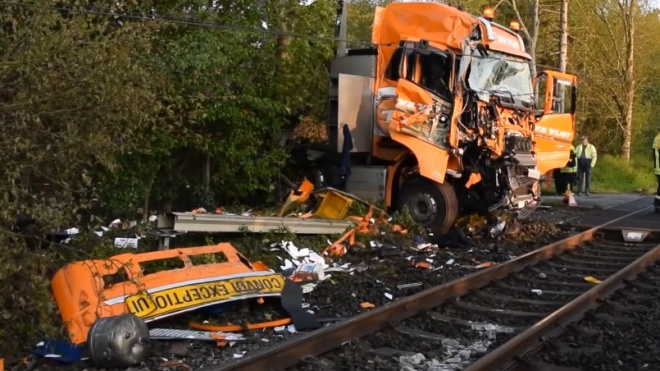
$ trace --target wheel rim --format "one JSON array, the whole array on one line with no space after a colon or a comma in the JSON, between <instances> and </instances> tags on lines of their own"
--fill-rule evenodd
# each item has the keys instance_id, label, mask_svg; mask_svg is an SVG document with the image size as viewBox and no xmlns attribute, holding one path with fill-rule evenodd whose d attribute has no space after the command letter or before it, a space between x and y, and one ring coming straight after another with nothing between
<instances>
[{"instance_id":1,"label":"wheel rim","mask_svg":"<svg viewBox=\"0 0 660 371\"><path fill-rule=\"evenodd\" d=\"M437 217L438 209L438 205L434 198L430 194L424 193L419 193L410 197L407 203L408 210L412 219L417 223L426 226L432 224Z\"/></svg>"}]
</instances>

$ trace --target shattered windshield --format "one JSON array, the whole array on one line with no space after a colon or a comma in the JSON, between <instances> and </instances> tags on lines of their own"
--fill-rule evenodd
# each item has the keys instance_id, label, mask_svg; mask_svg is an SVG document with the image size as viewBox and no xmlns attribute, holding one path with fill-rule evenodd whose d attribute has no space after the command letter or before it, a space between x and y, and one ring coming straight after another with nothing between
<instances>
[{"instance_id":1,"label":"shattered windshield","mask_svg":"<svg viewBox=\"0 0 660 371\"><path fill-rule=\"evenodd\" d=\"M533 94L530 69L528 62L520 58L515 57L497 52L490 51L486 57L478 55L474 55L470 64L470 70L468 78L469 87L474 90L505 93L509 93L518 99L524 100L526 102L533 102Z\"/></svg>"}]
</instances>

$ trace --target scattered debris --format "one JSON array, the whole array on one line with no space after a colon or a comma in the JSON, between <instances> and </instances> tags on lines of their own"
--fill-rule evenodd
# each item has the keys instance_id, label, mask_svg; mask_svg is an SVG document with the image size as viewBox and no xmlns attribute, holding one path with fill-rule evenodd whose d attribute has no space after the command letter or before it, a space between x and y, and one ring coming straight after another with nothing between
<instances>
[{"instance_id":1,"label":"scattered debris","mask_svg":"<svg viewBox=\"0 0 660 371\"><path fill-rule=\"evenodd\" d=\"M362 302L360 305L360 307L365 309L370 308L375 308L375 305L369 302Z\"/></svg>"},{"instance_id":2,"label":"scattered debris","mask_svg":"<svg viewBox=\"0 0 660 371\"><path fill-rule=\"evenodd\" d=\"M83 355L83 346L77 346L65 341L53 339L45 340L38 343L32 353L33 354L41 357L54 359L61 363L75 363L87 359ZM0 366L0 371L3 369Z\"/></svg>"},{"instance_id":3,"label":"scattered debris","mask_svg":"<svg viewBox=\"0 0 660 371\"><path fill-rule=\"evenodd\" d=\"M590 276L586 276L585 278L584 276L584 280L591 283L598 284L602 282L602 281L597 279L594 277Z\"/></svg>"}]
</instances>

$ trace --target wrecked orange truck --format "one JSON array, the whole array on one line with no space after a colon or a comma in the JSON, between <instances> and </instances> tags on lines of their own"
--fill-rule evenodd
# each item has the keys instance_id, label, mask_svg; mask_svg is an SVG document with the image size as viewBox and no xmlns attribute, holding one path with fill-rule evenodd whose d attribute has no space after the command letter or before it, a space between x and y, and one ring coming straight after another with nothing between
<instances>
[{"instance_id":1,"label":"wrecked orange truck","mask_svg":"<svg viewBox=\"0 0 660 371\"><path fill-rule=\"evenodd\" d=\"M574 135L574 118L577 90L575 76L547 70L534 77L530 71L531 58L517 32L492 21L492 14L478 17L451 6L437 3L413 3L405 2L375 8L371 48L345 50L345 44L340 46L337 57L330 65L330 92L327 123L329 146L307 149L308 158L328 164L320 178L328 185L339 187L364 198L384 201L388 207L399 209L406 207L414 221L427 228L437 237L446 234L454 224L459 213L509 210L521 217L529 215L540 202L540 175L567 164ZM340 39L346 36L345 9L340 24Z\"/></svg>"},{"instance_id":2,"label":"wrecked orange truck","mask_svg":"<svg viewBox=\"0 0 660 371\"><path fill-rule=\"evenodd\" d=\"M132 314L147 322L219 303L243 299L281 295L285 281L281 274L272 272L261 262L252 263L226 242L211 246L184 248L135 254L129 253L114 256L108 259L79 261L68 264L56 272L51 282L54 295L72 344L82 344L92 338L93 325L102 319Z\"/></svg>"}]
</instances>

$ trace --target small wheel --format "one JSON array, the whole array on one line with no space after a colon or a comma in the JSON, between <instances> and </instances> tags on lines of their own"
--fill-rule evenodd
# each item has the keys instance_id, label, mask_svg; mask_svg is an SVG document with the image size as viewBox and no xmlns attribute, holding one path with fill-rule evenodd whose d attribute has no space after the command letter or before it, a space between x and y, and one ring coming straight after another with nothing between
<instances>
[{"instance_id":1,"label":"small wheel","mask_svg":"<svg viewBox=\"0 0 660 371\"><path fill-rule=\"evenodd\" d=\"M415 178L404 184L403 189L398 199L398 210L403 210L406 206L413 221L425 228L429 229L436 238L442 237L448 233L455 222L459 211L457 196L453 188L447 183L440 184L424 178Z\"/></svg>"}]
</instances>

